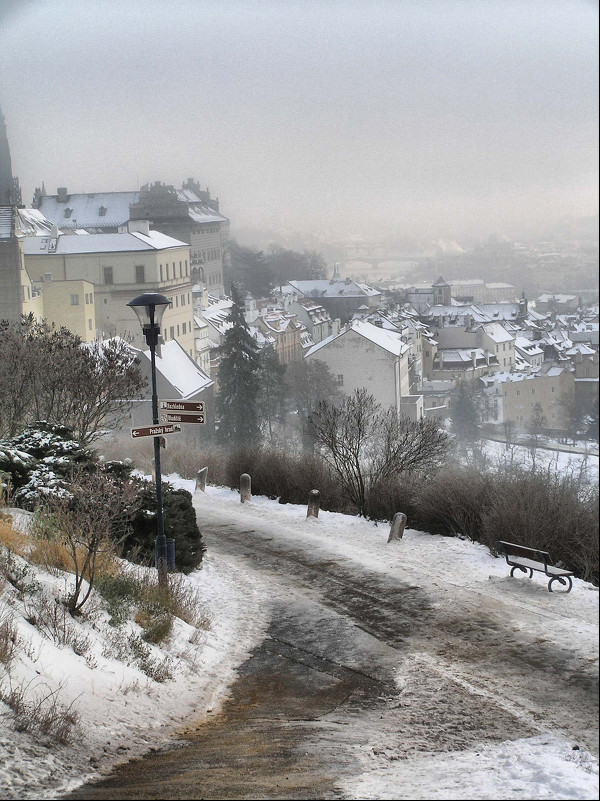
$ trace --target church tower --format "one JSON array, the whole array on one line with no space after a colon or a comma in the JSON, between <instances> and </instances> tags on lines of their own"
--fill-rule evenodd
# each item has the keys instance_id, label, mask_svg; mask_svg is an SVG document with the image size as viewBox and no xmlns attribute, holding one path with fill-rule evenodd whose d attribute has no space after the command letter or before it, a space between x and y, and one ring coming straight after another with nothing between
<instances>
[{"instance_id":1,"label":"church tower","mask_svg":"<svg viewBox=\"0 0 600 801\"><path fill-rule=\"evenodd\" d=\"M21 194L18 182L12 175L10 153L4 119L0 108L0 320L18 321L21 317L22 305L22 296L21 277L22 255L19 241L15 233L15 223L16 207L21 205Z\"/></svg>"},{"instance_id":2,"label":"church tower","mask_svg":"<svg viewBox=\"0 0 600 801\"><path fill-rule=\"evenodd\" d=\"M0 109L0 206L22 206L21 192L17 178L13 178L12 171L10 151L5 123L1 108Z\"/></svg>"}]
</instances>

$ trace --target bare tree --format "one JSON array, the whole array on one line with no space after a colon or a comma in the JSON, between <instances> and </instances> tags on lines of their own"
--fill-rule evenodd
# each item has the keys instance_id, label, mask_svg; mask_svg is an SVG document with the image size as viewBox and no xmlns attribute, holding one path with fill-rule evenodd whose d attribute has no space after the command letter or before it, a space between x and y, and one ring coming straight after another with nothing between
<instances>
[{"instance_id":1,"label":"bare tree","mask_svg":"<svg viewBox=\"0 0 600 801\"><path fill-rule=\"evenodd\" d=\"M125 342L117 339L104 343L83 344L80 338L65 328L57 329L45 322L36 322L31 315L15 326L5 322L0 325L0 435L11 437L37 419L69 426L82 444L88 444L95 439L106 425L116 426L129 409L131 401L139 396L145 383L140 371Z\"/></svg>"},{"instance_id":2,"label":"bare tree","mask_svg":"<svg viewBox=\"0 0 600 801\"><path fill-rule=\"evenodd\" d=\"M387 481L409 471L427 471L439 466L447 449L448 437L433 420L412 421L405 417L399 418L393 406L385 411L365 389L359 389L338 405L322 401L309 417L309 429L320 447L321 454L338 475L345 493L361 515L365 514L369 494Z\"/></svg>"},{"instance_id":3,"label":"bare tree","mask_svg":"<svg viewBox=\"0 0 600 801\"><path fill-rule=\"evenodd\" d=\"M120 534L123 539L127 533L126 527L135 503L136 489L134 482L123 483L112 481L100 471L90 472L81 471L74 474L68 492L48 496L44 505L44 514L38 525L38 536L44 536L60 543L64 546L71 562L75 578L74 588L68 599L68 609L73 616L79 613L91 594L100 554L113 553Z\"/></svg>"},{"instance_id":4,"label":"bare tree","mask_svg":"<svg viewBox=\"0 0 600 801\"><path fill-rule=\"evenodd\" d=\"M532 472L535 472L537 464L537 452L539 447L543 440L543 433L545 428L546 422L542 407L540 403L536 403L534 407L530 420L527 426L527 447L532 460Z\"/></svg>"}]
</instances>

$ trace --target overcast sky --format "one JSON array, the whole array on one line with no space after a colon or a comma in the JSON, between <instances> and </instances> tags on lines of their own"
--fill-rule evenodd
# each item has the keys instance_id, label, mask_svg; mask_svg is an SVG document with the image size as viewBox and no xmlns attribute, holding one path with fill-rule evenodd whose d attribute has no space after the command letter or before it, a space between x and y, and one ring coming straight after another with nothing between
<instances>
[{"instance_id":1,"label":"overcast sky","mask_svg":"<svg viewBox=\"0 0 600 801\"><path fill-rule=\"evenodd\" d=\"M598 212L598 4L592 0L281 0L169 0L0 0L0 103L6 119L13 163L29 205L34 187L44 180L48 193L63 185L76 192L136 189L154 179L178 185L192 175L219 197L232 226L284 227L335 236L382 234L445 236L508 234L522 227L571 215L590 215Z\"/></svg>"}]
</instances>

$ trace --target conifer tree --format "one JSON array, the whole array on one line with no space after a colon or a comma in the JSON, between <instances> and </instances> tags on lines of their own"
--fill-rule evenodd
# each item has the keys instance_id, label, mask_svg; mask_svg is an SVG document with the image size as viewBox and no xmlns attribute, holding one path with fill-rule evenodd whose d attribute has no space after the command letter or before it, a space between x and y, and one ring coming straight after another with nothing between
<instances>
[{"instance_id":1,"label":"conifer tree","mask_svg":"<svg viewBox=\"0 0 600 801\"><path fill-rule=\"evenodd\" d=\"M219 394L216 407L220 416L219 437L225 443L237 446L251 446L258 441L260 434L257 406L257 398L260 384L259 371L258 347L251 335L244 316L243 299L240 290L232 285L232 305L229 317L232 326L226 331L221 349L221 362L219 368Z\"/></svg>"},{"instance_id":2,"label":"conifer tree","mask_svg":"<svg viewBox=\"0 0 600 801\"><path fill-rule=\"evenodd\" d=\"M259 353L260 373L260 386L258 398L258 407L263 428L273 443L277 427L285 425L286 405L288 390L284 378L287 366L280 364L276 349L271 345L267 345Z\"/></svg>"}]
</instances>

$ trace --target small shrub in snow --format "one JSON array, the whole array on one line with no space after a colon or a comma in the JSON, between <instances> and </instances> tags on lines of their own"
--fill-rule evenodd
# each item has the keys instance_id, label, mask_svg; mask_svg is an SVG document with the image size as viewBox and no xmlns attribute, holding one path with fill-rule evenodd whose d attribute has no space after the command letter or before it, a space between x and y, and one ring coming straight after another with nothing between
<instances>
[{"instance_id":1,"label":"small shrub in snow","mask_svg":"<svg viewBox=\"0 0 600 801\"><path fill-rule=\"evenodd\" d=\"M20 683L14 686L9 678L0 684L0 699L13 711L15 718L14 724L15 730L20 732L33 731L48 736L53 741L62 744L69 744L73 738L73 728L77 724L79 717L72 704L66 707L59 702L60 687L52 691L46 684L41 683L33 687L29 684Z\"/></svg>"},{"instance_id":2,"label":"small shrub in snow","mask_svg":"<svg viewBox=\"0 0 600 801\"><path fill-rule=\"evenodd\" d=\"M32 569L24 560L7 549L4 548L0 550L0 575L14 587L20 597L37 593L40 588L40 584L35 580Z\"/></svg>"},{"instance_id":3,"label":"small shrub in snow","mask_svg":"<svg viewBox=\"0 0 600 801\"><path fill-rule=\"evenodd\" d=\"M86 657L90 651L92 646L91 639L79 630L77 625L73 623L66 607L60 598L55 596L50 599L44 592L24 601L25 619L45 636L60 646L70 646L77 655Z\"/></svg>"},{"instance_id":4,"label":"small shrub in snow","mask_svg":"<svg viewBox=\"0 0 600 801\"><path fill-rule=\"evenodd\" d=\"M0 607L0 663L8 670L15 655L17 642L17 633L13 616L9 609L5 607Z\"/></svg>"}]
</instances>

